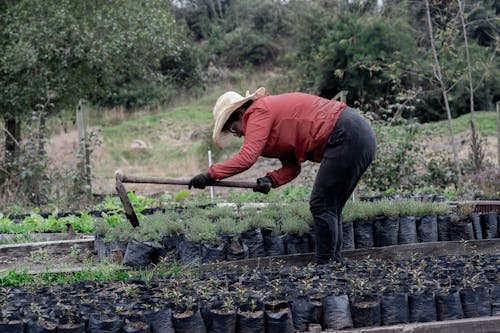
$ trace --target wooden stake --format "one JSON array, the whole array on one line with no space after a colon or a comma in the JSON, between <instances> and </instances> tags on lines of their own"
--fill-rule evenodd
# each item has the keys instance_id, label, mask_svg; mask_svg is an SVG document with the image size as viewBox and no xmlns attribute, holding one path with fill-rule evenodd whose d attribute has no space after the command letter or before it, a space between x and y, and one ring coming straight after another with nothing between
<instances>
[{"instance_id":1,"label":"wooden stake","mask_svg":"<svg viewBox=\"0 0 500 333\"><path fill-rule=\"evenodd\" d=\"M85 106L85 102L82 98L78 104L76 112L77 114L78 142L79 146L79 156L81 159L80 163L81 165L81 174L84 180L84 185L86 185L84 191L88 196L89 199L91 196L91 175L90 156L88 147L87 136L86 111Z\"/></svg>"}]
</instances>

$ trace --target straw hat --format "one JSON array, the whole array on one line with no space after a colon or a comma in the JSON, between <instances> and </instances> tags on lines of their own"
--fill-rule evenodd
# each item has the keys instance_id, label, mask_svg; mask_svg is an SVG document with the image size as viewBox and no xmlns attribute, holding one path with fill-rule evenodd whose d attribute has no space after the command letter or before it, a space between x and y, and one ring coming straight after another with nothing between
<instances>
[{"instance_id":1,"label":"straw hat","mask_svg":"<svg viewBox=\"0 0 500 333\"><path fill-rule=\"evenodd\" d=\"M261 87L251 94L247 91L245 97L233 91L228 91L219 97L213 109L214 124L213 135L213 141L217 148L222 149L223 147L223 140L229 133L222 133L222 129L232 113L239 108L249 100L255 100L261 97L265 94L265 88Z\"/></svg>"}]
</instances>

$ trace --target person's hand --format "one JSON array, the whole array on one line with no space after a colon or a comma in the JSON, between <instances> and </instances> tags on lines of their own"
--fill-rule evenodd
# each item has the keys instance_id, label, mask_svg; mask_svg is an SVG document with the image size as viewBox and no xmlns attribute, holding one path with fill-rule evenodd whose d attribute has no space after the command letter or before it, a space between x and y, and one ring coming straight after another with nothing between
<instances>
[{"instance_id":1,"label":"person's hand","mask_svg":"<svg viewBox=\"0 0 500 333\"><path fill-rule=\"evenodd\" d=\"M199 189L203 189L213 180L209 175L208 173L201 173L201 174L194 176L190 181L188 187L189 190L193 187Z\"/></svg>"},{"instance_id":2,"label":"person's hand","mask_svg":"<svg viewBox=\"0 0 500 333\"><path fill-rule=\"evenodd\" d=\"M267 176L263 176L265 177L258 178L256 182L257 182L257 185L253 189L254 192L260 192L266 194L268 194L270 191L272 187L273 183L271 178Z\"/></svg>"}]
</instances>

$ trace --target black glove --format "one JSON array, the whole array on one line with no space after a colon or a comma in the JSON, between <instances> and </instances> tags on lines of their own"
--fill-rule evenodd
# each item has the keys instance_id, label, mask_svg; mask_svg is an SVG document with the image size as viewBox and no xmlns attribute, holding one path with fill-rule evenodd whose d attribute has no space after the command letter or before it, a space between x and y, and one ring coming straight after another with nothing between
<instances>
[{"instance_id":1,"label":"black glove","mask_svg":"<svg viewBox=\"0 0 500 333\"><path fill-rule=\"evenodd\" d=\"M257 179L257 185L253 189L254 192L260 192L266 194L268 194L270 191L273 185L272 179L270 177L266 176Z\"/></svg>"},{"instance_id":2,"label":"black glove","mask_svg":"<svg viewBox=\"0 0 500 333\"><path fill-rule=\"evenodd\" d=\"M201 173L201 174L194 176L190 181L188 187L189 190L193 187L199 189L203 189L213 180L209 175L208 173Z\"/></svg>"}]
</instances>

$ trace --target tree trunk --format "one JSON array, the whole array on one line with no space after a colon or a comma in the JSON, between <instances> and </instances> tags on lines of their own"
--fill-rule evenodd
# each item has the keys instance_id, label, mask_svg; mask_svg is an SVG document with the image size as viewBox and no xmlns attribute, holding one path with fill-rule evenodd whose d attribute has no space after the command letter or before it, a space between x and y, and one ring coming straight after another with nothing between
<instances>
[{"instance_id":1,"label":"tree trunk","mask_svg":"<svg viewBox=\"0 0 500 333\"><path fill-rule=\"evenodd\" d=\"M469 50L467 33L466 28L466 24L464 14L465 1L458 0L459 6L459 14L461 22L464 38L464 43L468 74L470 97L470 116L471 138L470 148L471 148L473 167L474 174L479 174L482 168L482 151L481 144L479 139L478 134L475 129L474 108L474 91L472 77L472 72L471 67Z\"/></svg>"},{"instance_id":2,"label":"tree trunk","mask_svg":"<svg viewBox=\"0 0 500 333\"><path fill-rule=\"evenodd\" d=\"M426 8L426 13L430 40L432 51L434 57L435 63L435 74L440 84L447 114L449 131L450 131L450 139L453 151L455 166L457 174L458 179L458 183L457 185L461 183L461 173L457 149L454 137L454 133L450 108L448 100L447 91L442 75L441 68L439 61L438 56L435 45L433 32L431 20L429 4L429 0L425 0Z\"/></svg>"},{"instance_id":3,"label":"tree trunk","mask_svg":"<svg viewBox=\"0 0 500 333\"><path fill-rule=\"evenodd\" d=\"M5 160L11 163L18 154L20 150L21 132L21 122L14 118L5 119L5 127L6 131L5 136Z\"/></svg>"},{"instance_id":4,"label":"tree trunk","mask_svg":"<svg viewBox=\"0 0 500 333\"><path fill-rule=\"evenodd\" d=\"M38 116L39 120L38 129L38 136L37 140L38 142L37 153L40 158L45 155L46 132L46 112L42 110L40 110Z\"/></svg>"},{"instance_id":5,"label":"tree trunk","mask_svg":"<svg viewBox=\"0 0 500 333\"><path fill-rule=\"evenodd\" d=\"M218 15L213 0L204 0L205 3L209 9L210 14L214 20L218 18Z\"/></svg>"}]
</instances>

